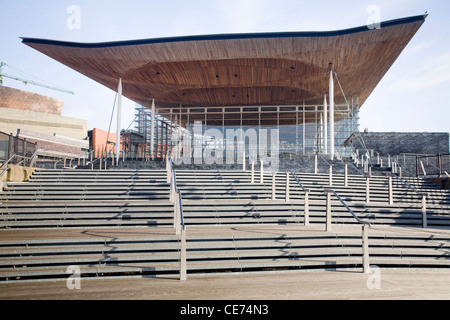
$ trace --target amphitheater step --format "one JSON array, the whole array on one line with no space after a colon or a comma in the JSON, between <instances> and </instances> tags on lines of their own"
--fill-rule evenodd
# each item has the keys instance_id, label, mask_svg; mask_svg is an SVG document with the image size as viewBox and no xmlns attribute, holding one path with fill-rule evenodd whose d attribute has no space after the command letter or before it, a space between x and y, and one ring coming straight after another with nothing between
<instances>
[{"instance_id":1,"label":"amphitheater step","mask_svg":"<svg viewBox=\"0 0 450 320\"><path fill-rule=\"evenodd\" d=\"M153 233L145 228L133 228L121 227L117 228L90 230L65 233L61 231L52 231L50 235L44 231L22 231L18 233L0 233L0 281L6 282L11 281L65 279L69 278L68 266L77 266L83 277L117 277L144 276L148 277L169 276L176 277L179 272L179 238L171 233L173 228L160 228ZM291 227L271 228L242 227L234 228L215 227L211 228L191 227L187 229L187 265L188 275L224 272L259 272L312 269L362 268L362 247L360 227L340 227L334 232L326 232L311 228L295 228ZM411 267L429 267L450 268L450 229L435 230L431 229L375 227L369 230L369 239L370 261L373 266L402 268ZM131 234L142 235L137 237L130 237Z\"/></svg>"}]
</instances>

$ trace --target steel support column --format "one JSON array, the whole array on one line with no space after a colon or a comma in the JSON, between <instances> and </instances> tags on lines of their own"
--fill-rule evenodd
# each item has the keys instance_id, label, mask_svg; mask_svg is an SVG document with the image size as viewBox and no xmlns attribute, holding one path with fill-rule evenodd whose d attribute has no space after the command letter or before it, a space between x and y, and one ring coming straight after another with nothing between
<instances>
[{"instance_id":1,"label":"steel support column","mask_svg":"<svg viewBox=\"0 0 450 320\"><path fill-rule=\"evenodd\" d=\"M154 146L155 122L155 101L156 100L152 99L152 103L151 125L151 129L150 148L151 158L153 161L154 157Z\"/></svg>"},{"instance_id":2,"label":"steel support column","mask_svg":"<svg viewBox=\"0 0 450 320\"><path fill-rule=\"evenodd\" d=\"M326 95L324 95L323 110L323 154L328 154L328 127L327 100Z\"/></svg>"},{"instance_id":3,"label":"steel support column","mask_svg":"<svg viewBox=\"0 0 450 320\"><path fill-rule=\"evenodd\" d=\"M116 139L116 163L118 166L120 154L120 140L121 126L122 106L122 80L123 79L119 78L118 89L118 101L117 118Z\"/></svg>"},{"instance_id":4,"label":"steel support column","mask_svg":"<svg viewBox=\"0 0 450 320\"><path fill-rule=\"evenodd\" d=\"M335 152L335 139L334 134L335 136L334 127L334 87L333 70L330 70L329 91L329 105L330 125L330 159L333 160Z\"/></svg>"}]
</instances>

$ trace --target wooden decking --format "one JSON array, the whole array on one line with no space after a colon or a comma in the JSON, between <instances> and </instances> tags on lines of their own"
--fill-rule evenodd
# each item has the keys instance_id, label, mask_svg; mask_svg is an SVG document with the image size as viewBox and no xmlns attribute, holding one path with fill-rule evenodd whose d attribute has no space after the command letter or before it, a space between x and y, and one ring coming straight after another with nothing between
<instances>
[{"instance_id":1,"label":"wooden decking","mask_svg":"<svg viewBox=\"0 0 450 320\"><path fill-rule=\"evenodd\" d=\"M191 276L187 281L181 282L175 278L101 279L81 279L81 290L69 290L66 285L66 281L0 284L0 299L51 300L113 300L118 299L135 300L289 300L330 299L334 300L357 299L394 299L409 300L438 299L450 300L450 272L446 270L382 270L380 272L380 288L369 289L367 283L374 274L364 274L357 271L324 271L290 272L271 274L242 274Z\"/></svg>"}]
</instances>

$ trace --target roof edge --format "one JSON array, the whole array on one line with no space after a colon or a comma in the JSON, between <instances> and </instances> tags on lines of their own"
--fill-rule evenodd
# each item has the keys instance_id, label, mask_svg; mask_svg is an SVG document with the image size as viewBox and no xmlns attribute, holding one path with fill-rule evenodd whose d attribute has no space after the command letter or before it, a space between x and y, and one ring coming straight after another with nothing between
<instances>
[{"instance_id":1,"label":"roof edge","mask_svg":"<svg viewBox=\"0 0 450 320\"><path fill-rule=\"evenodd\" d=\"M177 42L200 41L223 40L252 39L263 38L276 38L299 37L317 37L340 36L372 30L367 25L363 26L346 29L330 31L279 32L255 33L220 34L180 36L144 39L107 42L87 43L71 42L55 40L36 38L20 37L23 44L42 44L81 48L99 48L125 46ZM386 21L380 23L380 28L382 28L420 21L425 21L428 15L428 11L425 14Z\"/></svg>"}]
</instances>

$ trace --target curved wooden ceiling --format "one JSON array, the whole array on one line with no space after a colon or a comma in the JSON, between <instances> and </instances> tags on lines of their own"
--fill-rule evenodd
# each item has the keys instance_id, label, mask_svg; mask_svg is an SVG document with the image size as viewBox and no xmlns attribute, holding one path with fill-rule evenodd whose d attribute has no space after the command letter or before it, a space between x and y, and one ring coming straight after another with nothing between
<instances>
[{"instance_id":1,"label":"curved wooden ceiling","mask_svg":"<svg viewBox=\"0 0 450 320\"><path fill-rule=\"evenodd\" d=\"M74 43L41 39L23 38L23 43L37 50L113 90L117 90L118 77L122 78L124 96L143 105L150 105L150 99L154 98L157 106L239 106L292 105L322 103L324 90L328 90L329 66L331 62L347 97L358 96L361 106L424 22L426 14L382 23L381 28L371 30L366 26L345 30L326 32L300 32L210 35L99 43ZM337 103L343 100L339 88L335 89Z\"/></svg>"}]
</instances>

